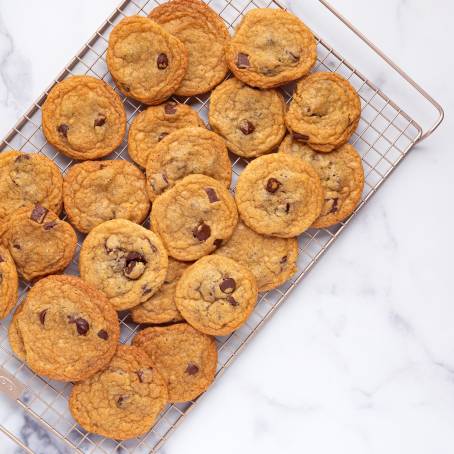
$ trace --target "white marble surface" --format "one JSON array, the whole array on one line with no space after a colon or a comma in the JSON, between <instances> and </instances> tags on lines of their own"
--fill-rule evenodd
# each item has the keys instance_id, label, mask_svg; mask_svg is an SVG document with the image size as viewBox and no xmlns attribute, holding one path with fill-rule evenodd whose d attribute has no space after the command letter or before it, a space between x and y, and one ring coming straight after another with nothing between
<instances>
[{"instance_id":1,"label":"white marble surface","mask_svg":"<svg viewBox=\"0 0 454 454\"><path fill-rule=\"evenodd\" d=\"M163 450L167 454L298 453L450 454L454 452L454 300L452 286L454 242L453 238L454 154L452 150L454 95L451 82L454 66L449 43L454 43L454 4L448 0L388 0L376 1L332 0L333 4L407 70L444 105L448 117L440 130L430 139L416 148L271 320L174 435ZM40 1L0 0L0 133L4 134L117 4L117 0ZM0 397L2 421L12 425L34 452L48 454L69 452L50 439L42 429ZM303 14L310 1L290 0L289 5L295 11ZM0 453L16 452L14 446L0 434Z\"/></svg>"}]
</instances>

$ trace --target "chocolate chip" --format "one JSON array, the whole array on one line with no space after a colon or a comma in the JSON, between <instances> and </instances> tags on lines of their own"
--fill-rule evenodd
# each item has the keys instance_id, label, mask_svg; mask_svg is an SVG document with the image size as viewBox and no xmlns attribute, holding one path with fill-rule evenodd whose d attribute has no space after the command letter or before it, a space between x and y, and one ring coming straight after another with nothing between
<instances>
[{"instance_id":1,"label":"chocolate chip","mask_svg":"<svg viewBox=\"0 0 454 454\"><path fill-rule=\"evenodd\" d=\"M167 68L169 64L168 58L166 54L164 53L160 53L158 56L157 61L157 65L158 69L162 70Z\"/></svg>"},{"instance_id":2,"label":"chocolate chip","mask_svg":"<svg viewBox=\"0 0 454 454\"><path fill-rule=\"evenodd\" d=\"M338 198L334 198L333 200L332 198L333 202L332 206L329 212L329 214L334 213L336 213L338 209Z\"/></svg>"},{"instance_id":3,"label":"chocolate chip","mask_svg":"<svg viewBox=\"0 0 454 454\"><path fill-rule=\"evenodd\" d=\"M43 225L44 230L48 231L49 230L53 229L58 223L56 220L54 221L48 222Z\"/></svg>"},{"instance_id":4,"label":"chocolate chip","mask_svg":"<svg viewBox=\"0 0 454 454\"><path fill-rule=\"evenodd\" d=\"M210 237L211 233L211 228L206 224L202 221L198 224L198 225L193 231L193 233L194 237L198 239L200 242L205 241Z\"/></svg>"},{"instance_id":5,"label":"chocolate chip","mask_svg":"<svg viewBox=\"0 0 454 454\"><path fill-rule=\"evenodd\" d=\"M297 133L293 133L293 139L300 142L307 143L305 142L309 141L309 136L302 134Z\"/></svg>"},{"instance_id":6,"label":"chocolate chip","mask_svg":"<svg viewBox=\"0 0 454 454\"><path fill-rule=\"evenodd\" d=\"M266 190L270 193L274 193L278 191L278 190L282 185L278 180L274 178L269 178L266 185Z\"/></svg>"},{"instance_id":7,"label":"chocolate chip","mask_svg":"<svg viewBox=\"0 0 454 454\"><path fill-rule=\"evenodd\" d=\"M255 127L249 120L245 119L244 119L240 121L239 128L244 135L249 135L255 131Z\"/></svg>"},{"instance_id":8,"label":"chocolate chip","mask_svg":"<svg viewBox=\"0 0 454 454\"><path fill-rule=\"evenodd\" d=\"M49 210L37 203L34 207L31 213L30 218L32 220L38 223L38 224L42 224Z\"/></svg>"},{"instance_id":9,"label":"chocolate chip","mask_svg":"<svg viewBox=\"0 0 454 454\"><path fill-rule=\"evenodd\" d=\"M287 50L286 52L289 56L292 61L296 63L296 62L300 61L300 55L297 53Z\"/></svg>"},{"instance_id":10,"label":"chocolate chip","mask_svg":"<svg viewBox=\"0 0 454 454\"><path fill-rule=\"evenodd\" d=\"M166 114L172 115L176 113L177 111L177 103L173 101L171 101L166 103L164 109Z\"/></svg>"},{"instance_id":11,"label":"chocolate chip","mask_svg":"<svg viewBox=\"0 0 454 454\"><path fill-rule=\"evenodd\" d=\"M144 264L146 264L146 261L143 255L137 252L131 252L127 254L125 260L125 264L123 272L126 277L132 280L136 280L143 274L144 270ZM138 266L140 263L140 269Z\"/></svg>"},{"instance_id":12,"label":"chocolate chip","mask_svg":"<svg viewBox=\"0 0 454 454\"><path fill-rule=\"evenodd\" d=\"M116 403L117 407L120 408L124 407L128 400L128 396L126 396L122 395L118 397Z\"/></svg>"},{"instance_id":13,"label":"chocolate chip","mask_svg":"<svg viewBox=\"0 0 454 454\"><path fill-rule=\"evenodd\" d=\"M68 316L69 322L70 323L75 323L78 334L82 335L86 335L88 333L89 329L89 323L84 319L80 317L76 318L71 317L73 316Z\"/></svg>"},{"instance_id":14,"label":"chocolate chip","mask_svg":"<svg viewBox=\"0 0 454 454\"><path fill-rule=\"evenodd\" d=\"M126 85L118 83L120 84L118 84L124 91L129 92L130 92L130 87Z\"/></svg>"},{"instance_id":15,"label":"chocolate chip","mask_svg":"<svg viewBox=\"0 0 454 454\"><path fill-rule=\"evenodd\" d=\"M288 258L287 256L283 256L280 261L280 264L284 264L287 263Z\"/></svg>"},{"instance_id":16,"label":"chocolate chip","mask_svg":"<svg viewBox=\"0 0 454 454\"><path fill-rule=\"evenodd\" d=\"M3 281L3 275L4 274L0 273L0 285Z\"/></svg>"},{"instance_id":17,"label":"chocolate chip","mask_svg":"<svg viewBox=\"0 0 454 454\"><path fill-rule=\"evenodd\" d=\"M143 378L144 376L143 371L140 370L136 372L137 375L140 382L143 383Z\"/></svg>"},{"instance_id":18,"label":"chocolate chip","mask_svg":"<svg viewBox=\"0 0 454 454\"><path fill-rule=\"evenodd\" d=\"M187 367L185 371L186 373L190 375L194 375L198 373L199 372L199 368L196 364L192 363L188 363Z\"/></svg>"},{"instance_id":19,"label":"chocolate chip","mask_svg":"<svg viewBox=\"0 0 454 454\"><path fill-rule=\"evenodd\" d=\"M5 262L5 260L0 254L0 263Z\"/></svg>"},{"instance_id":20,"label":"chocolate chip","mask_svg":"<svg viewBox=\"0 0 454 454\"><path fill-rule=\"evenodd\" d=\"M58 133L62 135L63 137L67 138L67 134L69 129L69 126L65 124L60 124L57 128Z\"/></svg>"},{"instance_id":21,"label":"chocolate chip","mask_svg":"<svg viewBox=\"0 0 454 454\"><path fill-rule=\"evenodd\" d=\"M142 294L145 295L151 293L152 289L153 288L148 287L147 283L146 285L145 283L142 287Z\"/></svg>"},{"instance_id":22,"label":"chocolate chip","mask_svg":"<svg viewBox=\"0 0 454 454\"><path fill-rule=\"evenodd\" d=\"M291 206L291 204L289 203L286 204L286 210L285 208L286 213L289 213Z\"/></svg>"},{"instance_id":23,"label":"chocolate chip","mask_svg":"<svg viewBox=\"0 0 454 454\"><path fill-rule=\"evenodd\" d=\"M103 126L106 122L106 117L103 115L99 114L97 118L94 121L94 127L98 127Z\"/></svg>"},{"instance_id":24,"label":"chocolate chip","mask_svg":"<svg viewBox=\"0 0 454 454\"><path fill-rule=\"evenodd\" d=\"M109 338L107 331L104 330L100 330L97 334L98 337L104 340L108 340L108 336Z\"/></svg>"},{"instance_id":25,"label":"chocolate chip","mask_svg":"<svg viewBox=\"0 0 454 454\"><path fill-rule=\"evenodd\" d=\"M228 303L234 307L238 306L239 304L232 296L228 296L227 299Z\"/></svg>"},{"instance_id":26,"label":"chocolate chip","mask_svg":"<svg viewBox=\"0 0 454 454\"><path fill-rule=\"evenodd\" d=\"M27 154L22 154L17 157L16 157L15 161L16 163L20 163L22 161L31 159L29 158L31 157Z\"/></svg>"},{"instance_id":27,"label":"chocolate chip","mask_svg":"<svg viewBox=\"0 0 454 454\"><path fill-rule=\"evenodd\" d=\"M158 137L158 142L159 142L165 137L169 135L170 134L166 132L162 132Z\"/></svg>"},{"instance_id":28,"label":"chocolate chip","mask_svg":"<svg viewBox=\"0 0 454 454\"><path fill-rule=\"evenodd\" d=\"M236 64L239 69L245 69L250 67L249 55L242 53L238 53L237 58Z\"/></svg>"},{"instance_id":29,"label":"chocolate chip","mask_svg":"<svg viewBox=\"0 0 454 454\"><path fill-rule=\"evenodd\" d=\"M219 199L214 189L212 188L205 188L205 192L207 193L208 198L211 204L212 203L219 201Z\"/></svg>"},{"instance_id":30,"label":"chocolate chip","mask_svg":"<svg viewBox=\"0 0 454 454\"><path fill-rule=\"evenodd\" d=\"M13 244L13 247L16 249L21 250L21 246L18 244Z\"/></svg>"},{"instance_id":31,"label":"chocolate chip","mask_svg":"<svg viewBox=\"0 0 454 454\"><path fill-rule=\"evenodd\" d=\"M219 284L220 289L223 293L230 294L234 292L236 288L236 281L232 278L226 278L221 282L220 286Z\"/></svg>"},{"instance_id":32,"label":"chocolate chip","mask_svg":"<svg viewBox=\"0 0 454 454\"><path fill-rule=\"evenodd\" d=\"M46 324L45 323L45 321L47 310L47 309L44 310L39 313L39 319L42 325Z\"/></svg>"},{"instance_id":33,"label":"chocolate chip","mask_svg":"<svg viewBox=\"0 0 454 454\"><path fill-rule=\"evenodd\" d=\"M215 239L214 244L215 247L217 248L221 246L223 242L223 240L221 239Z\"/></svg>"}]
</instances>

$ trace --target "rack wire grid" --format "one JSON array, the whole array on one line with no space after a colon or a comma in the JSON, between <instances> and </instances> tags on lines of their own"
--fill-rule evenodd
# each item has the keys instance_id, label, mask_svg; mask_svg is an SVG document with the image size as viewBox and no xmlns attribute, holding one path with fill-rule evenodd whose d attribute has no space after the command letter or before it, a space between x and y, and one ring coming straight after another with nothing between
<instances>
[{"instance_id":1,"label":"rack wire grid","mask_svg":"<svg viewBox=\"0 0 454 454\"><path fill-rule=\"evenodd\" d=\"M337 72L349 80L361 98L362 114L359 126L351 141L362 156L365 173L365 186L361 202L349 219L331 228L305 231L299 238L298 272L282 287L260 295L255 311L246 323L230 336L218 338L219 358L216 381L240 351L290 293L361 209L418 140L430 134L442 120L442 109L438 105L440 116L438 123L426 134L414 120L324 41L317 36L318 60L314 70ZM42 425L69 445L77 453L102 453L121 452L134 454L156 452L194 406L198 399L184 404L172 404L165 409L153 427L146 435L136 439L120 442L85 432L71 417L67 405L71 384L52 381L36 375L11 353L7 337L8 320L0 323L0 385L16 400L18 405L38 420ZM65 174L73 163L47 143L41 128L41 108L50 89L58 82L70 76L85 74L99 78L116 88L105 63L109 32L125 15L146 15L162 1L154 0L126 0L120 5L86 45L19 121L0 145L0 151L11 149L42 153L52 159ZM224 19L231 32L248 10L258 7L284 8L274 0L204 0ZM186 98L174 98L178 101L190 104L206 120L210 95ZM120 314L121 330L121 342L127 343L139 328L131 322L127 314ZM119 93L126 108L128 123L145 107ZM232 167L235 180L247 164L246 160L232 156ZM108 159L129 159L127 152L127 138ZM77 274L77 258L83 236L80 235L76 257L66 273ZM2 431L12 438L27 451L32 452L13 434L1 426ZM21 282L19 301L22 301L29 287L27 283ZM282 90L288 103L291 99L291 88L287 87ZM421 88L420 90L428 100L436 104ZM334 14L356 32L341 16ZM324 0L319 1L330 9Z\"/></svg>"}]
</instances>

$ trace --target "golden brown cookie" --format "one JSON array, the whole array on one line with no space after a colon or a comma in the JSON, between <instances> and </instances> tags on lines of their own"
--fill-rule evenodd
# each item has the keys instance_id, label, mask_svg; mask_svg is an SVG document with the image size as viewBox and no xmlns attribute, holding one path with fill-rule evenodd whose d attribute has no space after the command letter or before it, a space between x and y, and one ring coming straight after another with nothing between
<instances>
[{"instance_id":1,"label":"golden brown cookie","mask_svg":"<svg viewBox=\"0 0 454 454\"><path fill-rule=\"evenodd\" d=\"M181 41L169 33L162 27L147 17L132 16L125 18L114 27L110 35L107 56L107 65L119 89L126 95L146 104L155 105L163 102L174 93L181 83L186 72L188 63L187 50Z\"/></svg>"},{"instance_id":2,"label":"golden brown cookie","mask_svg":"<svg viewBox=\"0 0 454 454\"><path fill-rule=\"evenodd\" d=\"M210 7L200 0L172 0L155 7L149 16L153 20L174 36L181 40L188 51L188 66L186 74L175 93L179 96L192 96L208 92L223 80L227 73L228 69L226 61L224 48L230 38L227 27L221 18Z\"/></svg>"},{"instance_id":3,"label":"golden brown cookie","mask_svg":"<svg viewBox=\"0 0 454 454\"><path fill-rule=\"evenodd\" d=\"M0 244L0 319L4 319L14 307L17 301L18 291L18 277L13 259L7 249Z\"/></svg>"},{"instance_id":4,"label":"golden brown cookie","mask_svg":"<svg viewBox=\"0 0 454 454\"><path fill-rule=\"evenodd\" d=\"M55 85L50 92L42 108L42 127L48 142L68 157L79 160L95 159L106 156L120 145L126 130L126 116L124 107L118 94L104 81L88 76L73 76Z\"/></svg>"},{"instance_id":5,"label":"golden brown cookie","mask_svg":"<svg viewBox=\"0 0 454 454\"><path fill-rule=\"evenodd\" d=\"M358 126L361 113L361 107L360 98L351 84L338 74L327 72L319 72L310 75L298 82L297 87L286 116L286 122L295 140L308 144L312 148L321 152L329 152L346 143Z\"/></svg>"},{"instance_id":6,"label":"golden brown cookie","mask_svg":"<svg viewBox=\"0 0 454 454\"><path fill-rule=\"evenodd\" d=\"M173 132L164 138L151 150L146 168L147 190L151 201L164 192L174 186L176 182L191 174L200 174L209 176L217 180L227 188L231 185L231 164L225 142L219 135L204 128L196 127L188 127Z\"/></svg>"},{"instance_id":7,"label":"golden brown cookie","mask_svg":"<svg viewBox=\"0 0 454 454\"><path fill-rule=\"evenodd\" d=\"M261 234L286 238L295 237L309 228L320 215L324 199L324 191L317 173L311 165L296 157L283 154L274 154L260 157L250 163L239 177L237 184L235 198L241 218L248 227Z\"/></svg>"},{"instance_id":8,"label":"golden brown cookie","mask_svg":"<svg viewBox=\"0 0 454 454\"><path fill-rule=\"evenodd\" d=\"M136 115L129 129L128 138L128 152L132 160L145 169L148 157L154 146L170 133L182 128L193 126L205 127L205 124L196 111L186 104L177 103L173 101L168 101L167 103L157 106L150 107Z\"/></svg>"},{"instance_id":9,"label":"golden brown cookie","mask_svg":"<svg viewBox=\"0 0 454 454\"><path fill-rule=\"evenodd\" d=\"M142 223L148 214L150 207L150 202L147 194L145 177L139 169L129 162L122 160L108 160L104 161L93 161L80 163L71 167L65 178L63 186L63 194L65 209L70 221L79 231L87 233L96 226L107 220L122 218L137 223Z\"/></svg>"},{"instance_id":10,"label":"golden brown cookie","mask_svg":"<svg viewBox=\"0 0 454 454\"><path fill-rule=\"evenodd\" d=\"M226 47L226 55L228 66L237 78L249 85L261 88L270 88L286 84L307 74L316 62L316 42L312 33L299 18L283 10L267 8L257 8L247 12L237 29L235 34Z\"/></svg>"},{"instance_id":11,"label":"golden brown cookie","mask_svg":"<svg viewBox=\"0 0 454 454\"><path fill-rule=\"evenodd\" d=\"M69 400L69 408L73 417L85 430L102 436L120 440L138 437L150 430L156 419L167 403L168 394L164 379L157 370L146 353L142 350L133 346L120 345L117 350L108 367L82 382L75 384L72 390Z\"/></svg>"}]
</instances>

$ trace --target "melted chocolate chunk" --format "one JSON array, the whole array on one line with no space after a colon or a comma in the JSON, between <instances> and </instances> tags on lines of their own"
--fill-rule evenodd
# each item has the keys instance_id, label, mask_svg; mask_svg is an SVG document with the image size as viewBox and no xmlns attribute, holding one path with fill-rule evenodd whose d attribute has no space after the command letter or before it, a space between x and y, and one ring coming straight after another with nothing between
<instances>
[{"instance_id":1,"label":"melted chocolate chunk","mask_svg":"<svg viewBox=\"0 0 454 454\"><path fill-rule=\"evenodd\" d=\"M52 229L58 224L56 220L44 224L43 226L44 230L48 231Z\"/></svg>"},{"instance_id":2,"label":"melted chocolate chunk","mask_svg":"<svg viewBox=\"0 0 454 454\"><path fill-rule=\"evenodd\" d=\"M137 252L131 252L127 254L125 261L124 275L130 279L136 280L142 275L144 270L138 273L134 273L136 267L139 263L143 264L147 263L143 255Z\"/></svg>"},{"instance_id":3,"label":"melted chocolate chunk","mask_svg":"<svg viewBox=\"0 0 454 454\"><path fill-rule=\"evenodd\" d=\"M286 52L290 58L291 61L295 63L300 61L300 57L301 58L299 54L288 50Z\"/></svg>"},{"instance_id":4,"label":"melted chocolate chunk","mask_svg":"<svg viewBox=\"0 0 454 454\"><path fill-rule=\"evenodd\" d=\"M217 248L221 246L223 242L223 240L221 239L215 239L214 244L215 247Z\"/></svg>"},{"instance_id":5,"label":"melted chocolate chunk","mask_svg":"<svg viewBox=\"0 0 454 454\"><path fill-rule=\"evenodd\" d=\"M140 382L143 383L144 374L143 371L140 370L136 372L137 375Z\"/></svg>"},{"instance_id":6,"label":"melted chocolate chunk","mask_svg":"<svg viewBox=\"0 0 454 454\"><path fill-rule=\"evenodd\" d=\"M232 296L228 296L227 299L228 303L234 307L238 306L239 304Z\"/></svg>"},{"instance_id":7,"label":"melted chocolate chunk","mask_svg":"<svg viewBox=\"0 0 454 454\"><path fill-rule=\"evenodd\" d=\"M246 119L242 119L239 125L239 128L244 135L248 135L252 134L255 130L255 127L253 123Z\"/></svg>"},{"instance_id":8,"label":"melted chocolate chunk","mask_svg":"<svg viewBox=\"0 0 454 454\"><path fill-rule=\"evenodd\" d=\"M106 122L106 117L103 115L99 114L97 118L94 121L94 127L98 127L103 126Z\"/></svg>"},{"instance_id":9,"label":"melted chocolate chunk","mask_svg":"<svg viewBox=\"0 0 454 454\"><path fill-rule=\"evenodd\" d=\"M104 330L100 330L97 334L98 337L104 340L108 340L108 336L109 338L107 331Z\"/></svg>"},{"instance_id":10,"label":"melted chocolate chunk","mask_svg":"<svg viewBox=\"0 0 454 454\"><path fill-rule=\"evenodd\" d=\"M210 237L211 233L211 228L206 224L202 221L198 224L198 225L193 231L193 233L194 237L198 239L201 242L205 241Z\"/></svg>"},{"instance_id":11,"label":"melted chocolate chunk","mask_svg":"<svg viewBox=\"0 0 454 454\"><path fill-rule=\"evenodd\" d=\"M158 69L163 70L167 68L169 64L169 61L167 55L164 53L160 53L157 58L157 65Z\"/></svg>"},{"instance_id":12,"label":"melted chocolate chunk","mask_svg":"<svg viewBox=\"0 0 454 454\"><path fill-rule=\"evenodd\" d=\"M287 256L283 256L280 261L280 264L284 264L287 263L288 258Z\"/></svg>"},{"instance_id":13,"label":"melted chocolate chunk","mask_svg":"<svg viewBox=\"0 0 454 454\"><path fill-rule=\"evenodd\" d=\"M57 128L58 133L62 135L63 137L67 138L67 134L69 129L69 126L65 124L60 124Z\"/></svg>"},{"instance_id":14,"label":"melted chocolate chunk","mask_svg":"<svg viewBox=\"0 0 454 454\"><path fill-rule=\"evenodd\" d=\"M13 244L13 247L16 249L21 250L21 246L18 244Z\"/></svg>"},{"instance_id":15,"label":"melted chocolate chunk","mask_svg":"<svg viewBox=\"0 0 454 454\"><path fill-rule=\"evenodd\" d=\"M74 318L70 316L68 316L69 324L74 323L76 326L77 331L79 335L85 335L88 333L89 329L89 323L84 319L80 317L76 318Z\"/></svg>"},{"instance_id":16,"label":"melted chocolate chunk","mask_svg":"<svg viewBox=\"0 0 454 454\"><path fill-rule=\"evenodd\" d=\"M47 309L44 310L39 313L39 319L41 324L43 325L45 324L45 320L47 312Z\"/></svg>"},{"instance_id":17,"label":"melted chocolate chunk","mask_svg":"<svg viewBox=\"0 0 454 454\"><path fill-rule=\"evenodd\" d=\"M4 274L0 273L0 285L3 281L3 275Z\"/></svg>"},{"instance_id":18,"label":"melted chocolate chunk","mask_svg":"<svg viewBox=\"0 0 454 454\"><path fill-rule=\"evenodd\" d=\"M211 204L212 203L219 201L217 194L213 188L205 188L205 191Z\"/></svg>"},{"instance_id":19,"label":"melted chocolate chunk","mask_svg":"<svg viewBox=\"0 0 454 454\"><path fill-rule=\"evenodd\" d=\"M27 154L23 154L19 155L19 156L15 158L15 163L20 163L22 161L31 159L29 158L31 157Z\"/></svg>"},{"instance_id":20,"label":"melted chocolate chunk","mask_svg":"<svg viewBox=\"0 0 454 454\"><path fill-rule=\"evenodd\" d=\"M186 373L190 375L194 375L198 373L199 372L199 368L196 364L192 363L188 363L187 367L185 371Z\"/></svg>"},{"instance_id":21,"label":"melted chocolate chunk","mask_svg":"<svg viewBox=\"0 0 454 454\"><path fill-rule=\"evenodd\" d=\"M34 207L31 213L30 218L30 219L39 224L42 224L49 210L37 203Z\"/></svg>"},{"instance_id":22,"label":"melted chocolate chunk","mask_svg":"<svg viewBox=\"0 0 454 454\"><path fill-rule=\"evenodd\" d=\"M293 133L293 139L299 142L306 143L308 140L309 142L309 136L302 134L297 133Z\"/></svg>"},{"instance_id":23,"label":"melted chocolate chunk","mask_svg":"<svg viewBox=\"0 0 454 454\"><path fill-rule=\"evenodd\" d=\"M334 198L333 200L332 198L333 202L332 206L329 212L329 214L334 213L336 213L338 209L338 200L339 200L338 198Z\"/></svg>"},{"instance_id":24,"label":"melted chocolate chunk","mask_svg":"<svg viewBox=\"0 0 454 454\"><path fill-rule=\"evenodd\" d=\"M172 115L176 113L177 111L177 103L173 101L170 101L166 103L164 109L166 114Z\"/></svg>"},{"instance_id":25,"label":"melted chocolate chunk","mask_svg":"<svg viewBox=\"0 0 454 454\"><path fill-rule=\"evenodd\" d=\"M239 69L245 69L250 67L249 55L242 53L238 53L237 58L236 64Z\"/></svg>"},{"instance_id":26,"label":"melted chocolate chunk","mask_svg":"<svg viewBox=\"0 0 454 454\"><path fill-rule=\"evenodd\" d=\"M286 213L289 213L291 207L290 203L287 203L286 206L286 210L285 208Z\"/></svg>"},{"instance_id":27,"label":"melted chocolate chunk","mask_svg":"<svg viewBox=\"0 0 454 454\"><path fill-rule=\"evenodd\" d=\"M219 286L221 291L226 294L230 294L234 292L236 288L236 281L232 278L225 278L221 283Z\"/></svg>"},{"instance_id":28,"label":"melted chocolate chunk","mask_svg":"<svg viewBox=\"0 0 454 454\"><path fill-rule=\"evenodd\" d=\"M158 142L159 142L165 137L169 135L170 134L166 132L162 132L158 137Z\"/></svg>"},{"instance_id":29,"label":"melted chocolate chunk","mask_svg":"<svg viewBox=\"0 0 454 454\"><path fill-rule=\"evenodd\" d=\"M278 190L282 185L278 180L274 178L269 178L266 185L266 189L268 192L273 194L277 192Z\"/></svg>"},{"instance_id":30,"label":"melted chocolate chunk","mask_svg":"<svg viewBox=\"0 0 454 454\"><path fill-rule=\"evenodd\" d=\"M152 292L152 288L148 287L147 283L146 285L145 283L142 287L142 294L144 295L148 294Z\"/></svg>"},{"instance_id":31,"label":"melted chocolate chunk","mask_svg":"<svg viewBox=\"0 0 454 454\"><path fill-rule=\"evenodd\" d=\"M121 408L125 406L128 400L128 396L122 395L117 398L116 404L118 408Z\"/></svg>"}]
</instances>

